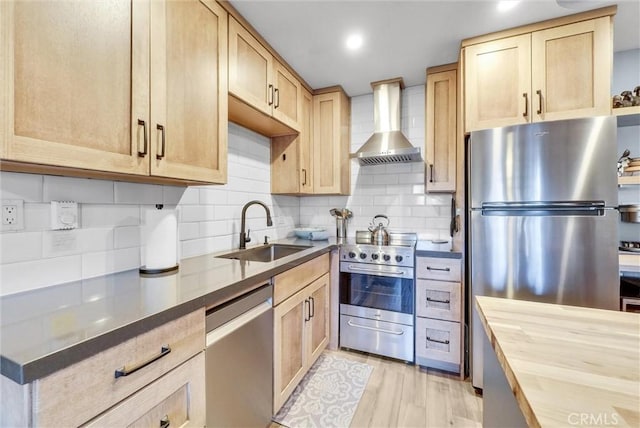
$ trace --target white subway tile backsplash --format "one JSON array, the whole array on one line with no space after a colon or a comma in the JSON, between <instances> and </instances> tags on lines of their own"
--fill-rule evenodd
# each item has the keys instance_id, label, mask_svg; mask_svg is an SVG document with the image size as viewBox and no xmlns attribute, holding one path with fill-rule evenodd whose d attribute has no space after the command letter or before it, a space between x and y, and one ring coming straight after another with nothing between
<instances>
[{"instance_id":1,"label":"white subway tile backsplash","mask_svg":"<svg viewBox=\"0 0 640 428\"><path fill-rule=\"evenodd\" d=\"M140 226L125 226L123 227L116 227L113 229L114 237L114 243L113 247L116 249L138 247L141 245L141 230Z\"/></svg>"},{"instance_id":2,"label":"white subway tile backsplash","mask_svg":"<svg viewBox=\"0 0 640 428\"><path fill-rule=\"evenodd\" d=\"M163 198L161 203L171 205L178 205L181 201L188 188L183 186L172 186L164 185L163 188Z\"/></svg>"},{"instance_id":3,"label":"white subway tile backsplash","mask_svg":"<svg viewBox=\"0 0 640 428\"><path fill-rule=\"evenodd\" d=\"M73 201L79 203L88 203L101 204L114 203L114 181L54 176L44 176L43 202L58 201Z\"/></svg>"},{"instance_id":4,"label":"white subway tile backsplash","mask_svg":"<svg viewBox=\"0 0 640 428\"><path fill-rule=\"evenodd\" d=\"M0 264L13 263L31 260L36 260L42 258L42 232L7 232L0 234Z\"/></svg>"},{"instance_id":5,"label":"white subway tile backsplash","mask_svg":"<svg viewBox=\"0 0 640 428\"><path fill-rule=\"evenodd\" d=\"M207 187L199 189L199 203L203 205L228 205L228 197L229 191L226 185L224 188L219 188L212 186Z\"/></svg>"},{"instance_id":6,"label":"white subway tile backsplash","mask_svg":"<svg viewBox=\"0 0 640 428\"><path fill-rule=\"evenodd\" d=\"M200 235L200 223L196 222L188 222L190 223L181 222L178 227L179 240L182 241L193 239L197 239Z\"/></svg>"},{"instance_id":7,"label":"white subway tile backsplash","mask_svg":"<svg viewBox=\"0 0 640 428\"><path fill-rule=\"evenodd\" d=\"M198 237L207 237L223 235L231 234L233 231L233 222L229 220L223 220L219 221L215 221L203 222L199 223L200 227L199 226Z\"/></svg>"},{"instance_id":8,"label":"white subway tile backsplash","mask_svg":"<svg viewBox=\"0 0 640 428\"><path fill-rule=\"evenodd\" d=\"M215 210L214 206L196 205L181 206L181 222L192 222L207 221L213 219Z\"/></svg>"},{"instance_id":9,"label":"white subway tile backsplash","mask_svg":"<svg viewBox=\"0 0 640 428\"><path fill-rule=\"evenodd\" d=\"M82 278L90 278L116 272L140 268L140 249L136 247L100 252L86 253L82 255Z\"/></svg>"},{"instance_id":10,"label":"white subway tile backsplash","mask_svg":"<svg viewBox=\"0 0 640 428\"><path fill-rule=\"evenodd\" d=\"M82 248L81 231L77 229L75 230L64 230L46 231L42 233L42 247L43 249L42 258L50 258L81 254ZM88 229L85 231L90 231L95 229Z\"/></svg>"},{"instance_id":11,"label":"white subway tile backsplash","mask_svg":"<svg viewBox=\"0 0 640 428\"><path fill-rule=\"evenodd\" d=\"M60 257L16 263L3 264L0 273L0 294L5 295L12 294L32 289L40 288L62 283L79 280L82 278L82 263L80 254L74 256Z\"/></svg>"},{"instance_id":12,"label":"white subway tile backsplash","mask_svg":"<svg viewBox=\"0 0 640 428\"><path fill-rule=\"evenodd\" d=\"M152 205L165 203L164 202L163 186L158 185L123 182L116 181L118 182L114 182L114 200L115 204L147 204Z\"/></svg>"},{"instance_id":13,"label":"white subway tile backsplash","mask_svg":"<svg viewBox=\"0 0 640 428\"><path fill-rule=\"evenodd\" d=\"M140 207L135 205L114 205L82 204L80 209L81 215L81 228L87 228L113 226L134 226L140 224Z\"/></svg>"},{"instance_id":14,"label":"white subway tile backsplash","mask_svg":"<svg viewBox=\"0 0 640 428\"><path fill-rule=\"evenodd\" d=\"M50 229L50 203L24 203L24 223L26 231L41 231Z\"/></svg>"},{"instance_id":15,"label":"white subway tile backsplash","mask_svg":"<svg viewBox=\"0 0 640 428\"><path fill-rule=\"evenodd\" d=\"M41 202L43 199L43 176L41 175L16 173L0 171L0 192L2 196L2 199L20 199L26 202Z\"/></svg>"}]
</instances>

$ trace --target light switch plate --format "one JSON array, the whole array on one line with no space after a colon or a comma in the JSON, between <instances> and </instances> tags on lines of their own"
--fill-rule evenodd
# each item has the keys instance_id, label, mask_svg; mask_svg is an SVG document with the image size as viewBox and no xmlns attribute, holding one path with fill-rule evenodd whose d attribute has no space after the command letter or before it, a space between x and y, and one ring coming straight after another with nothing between
<instances>
[{"instance_id":1,"label":"light switch plate","mask_svg":"<svg viewBox=\"0 0 640 428\"><path fill-rule=\"evenodd\" d=\"M78 228L78 208L76 202L68 201L51 201L51 230L66 230Z\"/></svg>"}]
</instances>

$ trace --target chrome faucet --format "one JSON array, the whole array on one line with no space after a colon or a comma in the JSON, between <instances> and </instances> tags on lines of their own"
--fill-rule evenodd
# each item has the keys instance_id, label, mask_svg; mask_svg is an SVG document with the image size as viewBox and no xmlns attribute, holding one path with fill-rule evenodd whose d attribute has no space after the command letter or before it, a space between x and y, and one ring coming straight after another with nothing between
<instances>
[{"instance_id":1,"label":"chrome faucet","mask_svg":"<svg viewBox=\"0 0 640 428\"><path fill-rule=\"evenodd\" d=\"M246 243L251 241L249 234L250 230L245 234L246 212L249 206L256 204L261 205L265 209L267 217L267 226L272 226L273 224L270 211L268 207L262 202L257 200L253 200L245 204L242 210L241 218L241 222L240 241L239 249L246 249Z\"/></svg>"}]
</instances>

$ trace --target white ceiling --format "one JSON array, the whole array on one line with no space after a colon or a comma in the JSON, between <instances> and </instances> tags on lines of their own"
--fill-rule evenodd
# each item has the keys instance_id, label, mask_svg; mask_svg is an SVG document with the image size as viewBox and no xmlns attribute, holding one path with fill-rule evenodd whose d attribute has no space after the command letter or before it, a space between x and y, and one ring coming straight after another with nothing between
<instances>
[{"instance_id":1,"label":"white ceiling","mask_svg":"<svg viewBox=\"0 0 640 428\"><path fill-rule=\"evenodd\" d=\"M231 4L251 23L264 38L314 89L340 84L351 97L371 92L370 82L401 76L407 87L425 83L425 68L457 61L461 39L617 3L609 1L583 0L523 0L513 9L504 13L497 12L497 1L479 0L454 1L413 1L397 0L393 1L265 0L230 0ZM640 0L622 0L617 2L619 11L615 17L614 51L640 48ZM356 53L345 48L345 37L353 31L363 33L364 46Z\"/></svg>"}]
</instances>

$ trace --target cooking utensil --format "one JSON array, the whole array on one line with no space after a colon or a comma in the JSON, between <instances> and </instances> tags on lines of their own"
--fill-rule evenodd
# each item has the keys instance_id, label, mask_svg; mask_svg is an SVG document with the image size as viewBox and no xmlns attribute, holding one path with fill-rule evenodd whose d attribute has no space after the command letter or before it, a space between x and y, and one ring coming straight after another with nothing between
<instances>
[{"instance_id":1,"label":"cooking utensil","mask_svg":"<svg viewBox=\"0 0 640 428\"><path fill-rule=\"evenodd\" d=\"M632 204L628 205L620 205L619 208L622 222L636 223L640 223L640 204Z\"/></svg>"},{"instance_id":2,"label":"cooking utensil","mask_svg":"<svg viewBox=\"0 0 640 428\"><path fill-rule=\"evenodd\" d=\"M389 245L389 234L386 228L387 228L389 224L389 220L387 216L379 214L373 217L372 223L368 230L372 233L372 238L373 244L378 245ZM386 219L386 225L383 225L383 222L379 221L376 227L376 219Z\"/></svg>"},{"instance_id":3,"label":"cooking utensil","mask_svg":"<svg viewBox=\"0 0 640 428\"><path fill-rule=\"evenodd\" d=\"M353 216L352 211L345 208L343 209L334 208L330 209L330 213L336 218L336 238L347 238L347 220Z\"/></svg>"}]
</instances>

